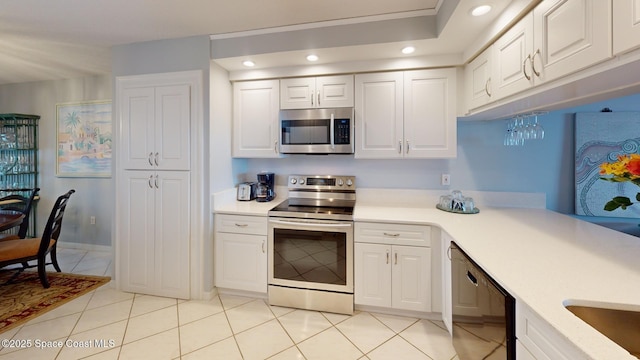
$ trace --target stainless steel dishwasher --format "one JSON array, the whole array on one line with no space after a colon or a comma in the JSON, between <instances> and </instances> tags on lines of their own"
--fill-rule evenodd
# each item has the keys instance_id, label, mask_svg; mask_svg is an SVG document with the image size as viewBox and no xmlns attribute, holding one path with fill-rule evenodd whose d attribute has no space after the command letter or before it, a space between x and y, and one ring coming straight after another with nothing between
<instances>
[{"instance_id":1,"label":"stainless steel dishwasher","mask_svg":"<svg viewBox=\"0 0 640 360\"><path fill-rule=\"evenodd\" d=\"M516 360L515 311L515 299L453 242L451 248L453 344L460 360L466 360L501 359Z\"/></svg>"}]
</instances>

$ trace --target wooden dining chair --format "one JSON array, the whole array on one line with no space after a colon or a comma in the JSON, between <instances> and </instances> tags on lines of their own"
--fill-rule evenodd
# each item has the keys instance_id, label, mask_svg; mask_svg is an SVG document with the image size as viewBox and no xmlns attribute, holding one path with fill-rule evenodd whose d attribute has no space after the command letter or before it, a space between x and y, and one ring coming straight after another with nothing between
<instances>
[{"instance_id":1,"label":"wooden dining chair","mask_svg":"<svg viewBox=\"0 0 640 360\"><path fill-rule=\"evenodd\" d=\"M37 260L37 264L17 269L17 273L9 282L13 280L18 274L28 268L37 267L39 278L44 288L48 288L50 285L47 278L46 271L46 265L52 264L57 272L62 272L57 262L57 257L56 252L57 242L61 229L63 217L69 198L76 191L72 189L63 195L59 196L54 205L45 227L43 234L40 238L31 238L0 241L0 268L10 265L19 263L23 264L31 260ZM51 259L51 263L46 263L46 257L48 253Z\"/></svg>"},{"instance_id":2,"label":"wooden dining chair","mask_svg":"<svg viewBox=\"0 0 640 360\"><path fill-rule=\"evenodd\" d=\"M0 241L20 239L24 239L27 235L29 227L29 221L34 200L38 194L40 189L40 188L35 187L28 198L18 194L13 194L0 198L0 203L5 202L10 202L5 205L0 205L0 210L8 210L21 212L25 215L16 233L4 233L0 234Z\"/></svg>"}]
</instances>

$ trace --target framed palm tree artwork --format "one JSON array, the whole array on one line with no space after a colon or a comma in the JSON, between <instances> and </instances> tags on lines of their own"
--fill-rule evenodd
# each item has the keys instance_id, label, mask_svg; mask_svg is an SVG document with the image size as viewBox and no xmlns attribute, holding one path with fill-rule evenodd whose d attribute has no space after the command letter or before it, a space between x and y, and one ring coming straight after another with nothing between
<instances>
[{"instance_id":1,"label":"framed palm tree artwork","mask_svg":"<svg viewBox=\"0 0 640 360\"><path fill-rule=\"evenodd\" d=\"M60 177L111 177L112 136L112 106L110 100L75 103L56 104L57 128L57 142L56 175Z\"/></svg>"}]
</instances>

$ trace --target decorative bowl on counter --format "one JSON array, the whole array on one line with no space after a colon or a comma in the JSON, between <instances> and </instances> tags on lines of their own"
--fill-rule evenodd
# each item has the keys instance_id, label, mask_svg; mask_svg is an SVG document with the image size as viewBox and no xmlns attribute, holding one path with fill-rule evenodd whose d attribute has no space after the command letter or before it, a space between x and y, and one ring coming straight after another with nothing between
<instances>
[{"instance_id":1,"label":"decorative bowl on counter","mask_svg":"<svg viewBox=\"0 0 640 360\"><path fill-rule=\"evenodd\" d=\"M449 212L463 214L474 214L479 213L479 209L475 207L473 198L469 197L464 197L461 191L455 190L449 195L441 195L439 203L435 205L437 209Z\"/></svg>"}]
</instances>

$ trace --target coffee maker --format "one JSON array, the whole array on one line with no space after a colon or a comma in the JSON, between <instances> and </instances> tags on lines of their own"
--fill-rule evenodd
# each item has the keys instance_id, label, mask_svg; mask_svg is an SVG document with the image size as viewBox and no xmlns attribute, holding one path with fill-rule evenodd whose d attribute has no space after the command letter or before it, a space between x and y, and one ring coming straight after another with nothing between
<instances>
[{"instance_id":1,"label":"coffee maker","mask_svg":"<svg viewBox=\"0 0 640 360\"><path fill-rule=\"evenodd\" d=\"M262 172L257 174L257 179L258 181L256 193L256 201L261 202L267 202L272 200L276 197L275 190L275 177L274 173L270 172Z\"/></svg>"}]
</instances>

